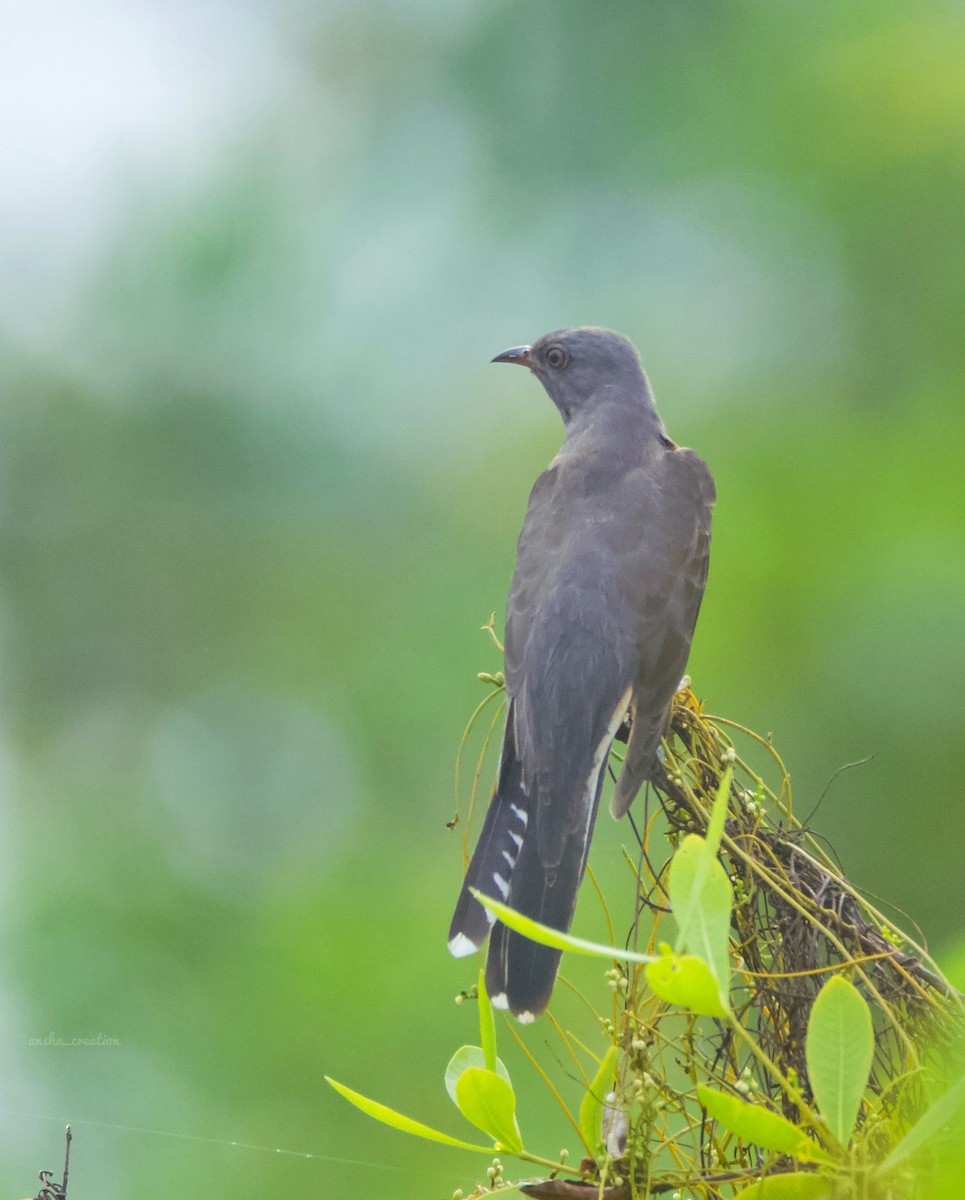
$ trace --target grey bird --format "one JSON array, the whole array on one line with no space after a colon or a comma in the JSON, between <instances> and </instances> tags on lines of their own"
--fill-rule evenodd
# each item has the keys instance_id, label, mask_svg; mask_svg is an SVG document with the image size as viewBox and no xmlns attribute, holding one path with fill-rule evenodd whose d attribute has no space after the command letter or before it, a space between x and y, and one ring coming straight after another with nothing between
<instances>
[{"instance_id":1,"label":"grey bird","mask_svg":"<svg viewBox=\"0 0 965 1200\"><path fill-rule=\"evenodd\" d=\"M707 576L714 483L705 462L693 451L678 446L667 436L632 342L617 333L596 327L557 331L494 357L493 361L527 366L542 384L562 416L566 433L561 450L533 486L520 535L505 621L506 726L494 794L452 919L448 947L456 957L472 953L491 935L485 978L491 1001L526 1023L547 1008L561 954L508 929L471 896L470 886L551 927L568 932L585 868L611 743L626 718L631 722L626 755L610 806L615 818L624 815L642 785L652 777L675 693L684 671Z\"/></svg>"}]
</instances>

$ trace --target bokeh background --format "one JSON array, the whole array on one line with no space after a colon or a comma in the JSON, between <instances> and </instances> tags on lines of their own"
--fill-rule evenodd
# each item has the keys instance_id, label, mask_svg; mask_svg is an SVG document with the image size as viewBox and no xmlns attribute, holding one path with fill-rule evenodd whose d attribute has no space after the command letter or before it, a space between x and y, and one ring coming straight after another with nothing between
<instances>
[{"instance_id":1,"label":"bokeh background","mask_svg":"<svg viewBox=\"0 0 965 1200\"><path fill-rule=\"evenodd\" d=\"M492 354L562 325L616 326L638 343L670 432L711 461L719 491L711 580L690 664L695 687L713 710L775 735L806 816L840 765L874 755L835 780L814 817L857 883L905 910L943 961L954 964L962 928L965 443L965 13L958 4L884 0L799 5L499 0L41 1L5 11L0 49L0 777L0 1195L23 1196L62 1158L61 1123L75 1121L72 1196L444 1196L482 1176L487 1163L374 1126L326 1088L323 1072L453 1132L466 1134L441 1085L448 1054L474 1037L474 1006L451 1003L474 969L447 956L443 942L461 867L452 786L455 747L499 655L480 627L503 604L527 490L560 441L559 418L530 376L487 365ZM573 1138L511 1045L527 1141L551 1156ZM616 886L622 830L604 824L593 863ZM586 933L603 932L591 899L577 918Z\"/></svg>"}]
</instances>

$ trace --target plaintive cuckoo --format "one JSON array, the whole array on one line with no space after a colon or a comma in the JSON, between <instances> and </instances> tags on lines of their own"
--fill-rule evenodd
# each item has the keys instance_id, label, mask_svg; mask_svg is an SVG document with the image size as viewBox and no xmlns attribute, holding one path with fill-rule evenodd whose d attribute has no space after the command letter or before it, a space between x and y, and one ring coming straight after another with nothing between
<instances>
[{"instance_id":1,"label":"plaintive cuckoo","mask_svg":"<svg viewBox=\"0 0 965 1200\"><path fill-rule=\"evenodd\" d=\"M584 328L549 333L531 345L509 349L492 360L527 366L540 381L562 415L566 433L562 448L532 489L521 532L505 621L506 726L496 786L452 921L448 946L456 957L477 951L492 928L485 983L494 1004L529 1022L548 1006L561 953L527 939L495 920L468 891L470 886L555 929L569 931L584 870L612 740L628 714L631 724L625 761L610 805L613 816L622 816L651 774L685 666L706 581L715 486L707 466L694 451L679 447L667 436L633 345L623 336L604 329Z\"/></svg>"}]
</instances>

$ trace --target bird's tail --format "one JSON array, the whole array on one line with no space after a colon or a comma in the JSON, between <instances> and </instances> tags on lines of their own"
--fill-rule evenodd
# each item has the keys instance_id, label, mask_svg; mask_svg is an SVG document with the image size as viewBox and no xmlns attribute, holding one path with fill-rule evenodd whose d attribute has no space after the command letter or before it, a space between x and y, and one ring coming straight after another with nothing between
<instances>
[{"instance_id":1,"label":"bird's tail","mask_svg":"<svg viewBox=\"0 0 965 1200\"><path fill-rule=\"evenodd\" d=\"M578 893L585 869L591 836L602 787L602 772L584 824L568 836L559 865L545 867L540 859L536 837L529 838L524 843L511 880L508 902L512 908L536 921L562 932L568 932L572 922ZM562 951L534 942L497 921L492 933L486 967L486 988L495 1007L507 1008L522 1022L532 1021L545 1010L552 995Z\"/></svg>"},{"instance_id":2,"label":"bird's tail","mask_svg":"<svg viewBox=\"0 0 965 1200\"><path fill-rule=\"evenodd\" d=\"M530 817L532 800L522 788L522 771L515 745L513 722L508 720L497 785L457 903L449 934L449 950L456 956L467 955L480 948L492 928L486 971L486 988L495 1006L508 1009L522 1021L532 1020L546 1009L553 989L561 955L559 951L534 942L505 927L468 892L471 886L486 895L501 899L522 914L565 933L570 928L585 867L604 774L599 771L592 805L579 826L567 837L559 864L548 868L541 861L538 842Z\"/></svg>"}]
</instances>

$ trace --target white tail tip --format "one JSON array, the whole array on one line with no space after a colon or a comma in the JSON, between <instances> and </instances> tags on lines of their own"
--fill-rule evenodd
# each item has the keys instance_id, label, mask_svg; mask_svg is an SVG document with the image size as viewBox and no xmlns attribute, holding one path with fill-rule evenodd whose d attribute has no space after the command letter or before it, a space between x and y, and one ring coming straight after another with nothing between
<instances>
[{"instance_id":1,"label":"white tail tip","mask_svg":"<svg viewBox=\"0 0 965 1200\"><path fill-rule=\"evenodd\" d=\"M448 945L449 951L453 956L458 958L465 957L477 951L479 947L475 944L464 934L460 932L455 935L449 940Z\"/></svg>"}]
</instances>

